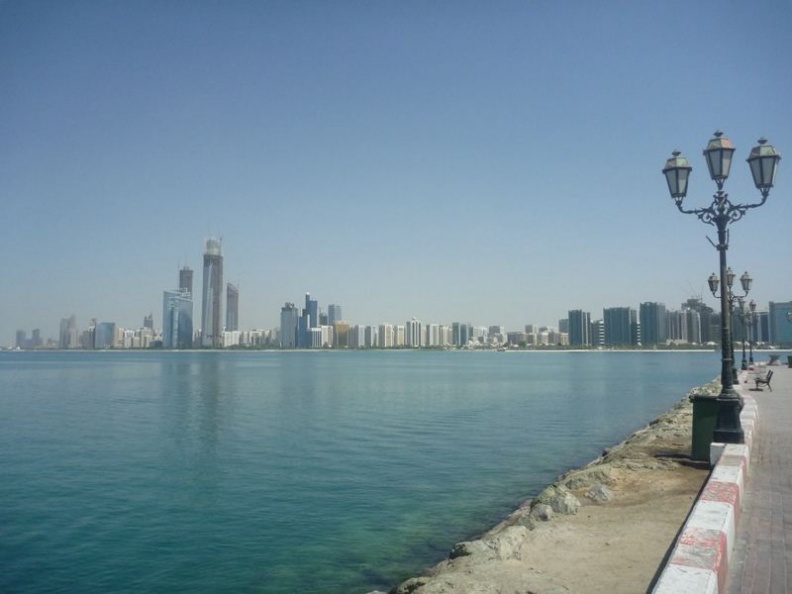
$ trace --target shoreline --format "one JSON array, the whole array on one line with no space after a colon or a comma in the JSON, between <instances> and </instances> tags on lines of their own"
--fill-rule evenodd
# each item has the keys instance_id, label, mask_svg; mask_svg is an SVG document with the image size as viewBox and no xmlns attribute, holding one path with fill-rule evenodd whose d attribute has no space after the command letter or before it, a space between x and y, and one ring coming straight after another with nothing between
<instances>
[{"instance_id":1,"label":"shoreline","mask_svg":"<svg viewBox=\"0 0 792 594\"><path fill-rule=\"evenodd\" d=\"M526 500L504 519L475 539L454 544L445 560L390 588L387 594L445 594L479 592L504 594L527 590L535 594L557 594L573 592L632 593L646 590L653 580L709 473L708 464L689 459L692 436L692 405L689 399L692 394L717 395L721 385L717 380L690 391L670 409L581 467L566 471L533 498ZM378 589L367 594L386 594Z\"/></svg>"}]
</instances>

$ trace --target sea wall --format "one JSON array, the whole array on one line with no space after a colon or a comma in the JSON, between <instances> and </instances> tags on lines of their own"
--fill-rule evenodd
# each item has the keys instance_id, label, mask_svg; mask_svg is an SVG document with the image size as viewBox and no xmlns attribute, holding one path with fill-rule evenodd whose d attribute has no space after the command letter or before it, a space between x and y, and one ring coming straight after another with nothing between
<instances>
[{"instance_id":1,"label":"sea wall","mask_svg":"<svg viewBox=\"0 0 792 594\"><path fill-rule=\"evenodd\" d=\"M744 444L712 444L714 467L693 509L676 541L672 552L653 590L653 594L676 594L680 592L695 592L703 594L718 594L724 592L734 549L735 535L750 466L750 456L758 414L755 398L745 392L743 396L744 405L740 415L744 436Z\"/></svg>"}]
</instances>

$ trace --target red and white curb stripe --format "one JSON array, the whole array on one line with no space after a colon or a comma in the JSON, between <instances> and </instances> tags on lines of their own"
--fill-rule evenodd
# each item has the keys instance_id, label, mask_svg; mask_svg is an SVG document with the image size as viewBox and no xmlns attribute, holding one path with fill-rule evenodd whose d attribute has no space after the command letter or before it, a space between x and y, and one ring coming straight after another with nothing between
<instances>
[{"instance_id":1,"label":"red and white curb stripe","mask_svg":"<svg viewBox=\"0 0 792 594\"><path fill-rule=\"evenodd\" d=\"M757 416L756 402L749 394L743 394L744 406L740 416L745 436L745 444L712 444L712 454L717 460L708 480L689 516L661 575L652 594L723 594L734 544L736 527L741 508L742 497L749 468L750 452Z\"/></svg>"}]
</instances>

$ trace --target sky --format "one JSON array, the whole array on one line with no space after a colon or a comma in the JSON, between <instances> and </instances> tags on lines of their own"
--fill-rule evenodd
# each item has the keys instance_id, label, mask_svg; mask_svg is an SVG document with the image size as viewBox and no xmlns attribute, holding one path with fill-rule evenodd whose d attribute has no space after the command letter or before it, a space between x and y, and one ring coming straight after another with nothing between
<instances>
[{"instance_id":1,"label":"sky","mask_svg":"<svg viewBox=\"0 0 792 594\"><path fill-rule=\"evenodd\" d=\"M759 201L745 158L762 135L784 155L769 201L732 225L728 261L738 274L749 270L760 310L770 301L792 301L792 180L787 161L792 158L792 4L787 0L667 2L526 0L486 2L364 1L72 1L0 0L0 345L12 343L17 328L56 337L60 319L74 314L83 330L91 317L138 329L149 312L161 326L163 290L177 286L179 266L191 266L199 287L205 238L222 236L225 279L240 286L240 324L243 329L277 327L283 302L301 303L309 291L323 309L337 303L351 324L402 324L413 316L427 323L464 322L520 329L526 324L555 325L573 308L601 317L602 309L658 301L673 309L698 294L716 308L705 281L718 265L715 228L676 210L660 169L677 148L694 166L686 207L707 207L715 190L701 152L718 128L738 147L726 190L734 203Z\"/></svg>"}]
</instances>

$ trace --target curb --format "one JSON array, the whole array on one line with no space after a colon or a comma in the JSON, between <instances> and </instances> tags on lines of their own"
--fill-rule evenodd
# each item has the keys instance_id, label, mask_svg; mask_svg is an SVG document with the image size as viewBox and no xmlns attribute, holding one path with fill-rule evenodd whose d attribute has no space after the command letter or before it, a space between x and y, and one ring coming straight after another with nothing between
<instances>
[{"instance_id":1,"label":"curb","mask_svg":"<svg viewBox=\"0 0 792 594\"><path fill-rule=\"evenodd\" d=\"M756 403L752 396L743 394L744 406L740 416L745 438L745 444L726 444L712 443L711 448L711 458L717 461L678 538L657 583L652 594L720 594L724 592L734 545L736 527L740 513L745 484L749 472L750 452L758 413Z\"/></svg>"}]
</instances>

